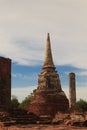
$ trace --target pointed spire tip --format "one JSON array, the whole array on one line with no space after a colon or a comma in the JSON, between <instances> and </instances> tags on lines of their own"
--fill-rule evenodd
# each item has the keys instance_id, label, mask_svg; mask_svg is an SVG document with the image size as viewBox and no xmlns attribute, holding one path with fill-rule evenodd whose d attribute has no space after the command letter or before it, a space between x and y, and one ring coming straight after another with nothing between
<instances>
[{"instance_id":1,"label":"pointed spire tip","mask_svg":"<svg viewBox=\"0 0 87 130\"><path fill-rule=\"evenodd\" d=\"M51 34L47 33L47 40L50 40L50 35Z\"/></svg>"},{"instance_id":2,"label":"pointed spire tip","mask_svg":"<svg viewBox=\"0 0 87 130\"><path fill-rule=\"evenodd\" d=\"M49 35L49 33L46 34Z\"/></svg>"},{"instance_id":3,"label":"pointed spire tip","mask_svg":"<svg viewBox=\"0 0 87 130\"><path fill-rule=\"evenodd\" d=\"M50 33L47 33L48 38L50 35Z\"/></svg>"},{"instance_id":4,"label":"pointed spire tip","mask_svg":"<svg viewBox=\"0 0 87 130\"><path fill-rule=\"evenodd\" d=\"M55 68L53 61L51 49L50 38L49 33L47 33L47 37L46 46L46 50L44 63L43 68L49 68L50 67L51 68Z\"/></svg>"}]
</instances>

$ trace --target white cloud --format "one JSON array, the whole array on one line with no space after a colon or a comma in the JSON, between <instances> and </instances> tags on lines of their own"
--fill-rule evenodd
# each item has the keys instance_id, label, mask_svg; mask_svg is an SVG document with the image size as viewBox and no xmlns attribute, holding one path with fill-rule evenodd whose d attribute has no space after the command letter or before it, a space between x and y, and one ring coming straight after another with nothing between
<instances>
[{"instance_id":1,"label":"white cloud","mask_svg":"<svg viewBox=\"0 0 87 130\"><path fill-rule=\"evenodd\" d=\"M45 45L46 37L46 33L49 32L51 33L51 40L53 51L53 55L55 64L70 64L76 66L76 67L87 68L87 64L86 60L87 54L87 15L87 1L85 0L50 0L41 0L43 1L37 0L38 1L31 0L33 1L27 0L17 0L13 1L10 0L6 1L0 1L0 55L1 55L12 58L13 60L19 64L32 65L41 64L41 62L44 58ZM27 43L26 41L27 38Z\"/></svg>"},{"instance_id":2,"label":"white cloud","mask_svg":"<svg viewBox=\"0 0 87 130\"><path fill-rule=\"evenodd\" d=\"M87 76L87 70L83 70L85 71L77 72L76 75L81 76Z\"/></svg>"},{"instance_id":3,"label":"white cloud","mask_svg":"<svg viewBox=\"0 0 87 130\"><path fill-rule=\"evenodd\" d=\"M13 72L12 77L15 78L28 79L29 81L30 76L29 75L25 75L21 73L14 73ZM35 74L36 73L32 74L35 75ZM33 76L32 75L32 77L33 77Z\"/></svg>"},{"instance_id":4,"label":"white cloud","mask_svg":"<svg viewBox=\"0 0 87 130\"><path fill-rule=\"evenodd\" d=\"M11 92L12 94L10 95L15 95L17 97L20 102L26 98L24 97L28 97L27 96L31 94L29 93L32 93L35 88L36 90L36 86L32 86L30 87L24 87L20 88L22 87L16 88L17 87L12 88Z\"/></svg>"},{"instance_id":5,"label":"white cloud","mask_svg":"<svg viewBox=\"0 0 87 130\"><path fill-rule=\"evenodd\" d=\"M77 100L82 99L86 100L87 102L87 87L78 87L76 93L77 91Z\"/></svg>"}]
</instances>

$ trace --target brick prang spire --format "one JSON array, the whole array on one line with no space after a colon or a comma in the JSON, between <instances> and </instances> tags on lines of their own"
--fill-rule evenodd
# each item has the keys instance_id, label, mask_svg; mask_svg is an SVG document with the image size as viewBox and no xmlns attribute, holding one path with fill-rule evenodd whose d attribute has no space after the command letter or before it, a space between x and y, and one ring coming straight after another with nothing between
<instances>
[{"instance_id":1,"label":"brick prang spire","mask_svg":"<svg viewBox=\"0 0 87 130\"><path fill-rule=\"evenodd\" d=\"M50 36L48 32L47 36L46 47L45 58L44 62L43 69L50 68L55 68L53 61L52 54L50 40Z\"/></svg>"}]
</instances>

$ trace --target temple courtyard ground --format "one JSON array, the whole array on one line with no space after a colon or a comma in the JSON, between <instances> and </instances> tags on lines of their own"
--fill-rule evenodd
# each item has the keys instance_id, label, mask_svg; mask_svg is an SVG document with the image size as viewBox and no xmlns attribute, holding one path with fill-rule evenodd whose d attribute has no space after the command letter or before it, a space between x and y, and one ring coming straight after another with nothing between
<instances>
[{"instance_id":1,"label":"temple courtyard ground","mask_svg":"<svg viewBox=\"0 0 87 130\"><path fill-rule=\"evenodd\" d=\"M43 125L37 124L39 125L23 125L25 126L20 125L7 127L0 127L0 130L87 130L87 127L79 127L75 126L77 127L73 126L59 125Z\"/></svg>"}]
</instances>

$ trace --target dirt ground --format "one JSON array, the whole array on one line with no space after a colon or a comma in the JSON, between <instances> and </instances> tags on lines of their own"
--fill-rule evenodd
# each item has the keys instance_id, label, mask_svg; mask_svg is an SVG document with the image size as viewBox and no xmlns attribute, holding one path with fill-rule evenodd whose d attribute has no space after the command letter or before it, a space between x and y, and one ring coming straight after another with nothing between
<instances>
[{"instance_id":1,"label":"dirt ground","mask_svg":"<svg viewBox=\"0 0 87 130\"><path fill-rule=\"evenodd\" d=\"M15 126L5 127L1 127L0 130L87 130L87 127L78 127L72 126L58 125L42 125L38 124L40 125L29 125L19 126L21 125Z\"/></svg>"}]
</instances>

